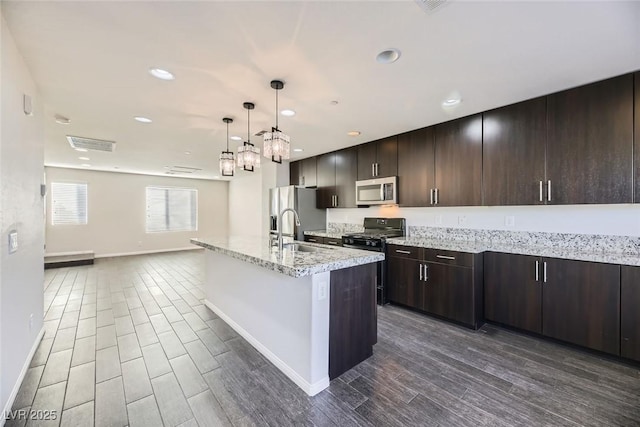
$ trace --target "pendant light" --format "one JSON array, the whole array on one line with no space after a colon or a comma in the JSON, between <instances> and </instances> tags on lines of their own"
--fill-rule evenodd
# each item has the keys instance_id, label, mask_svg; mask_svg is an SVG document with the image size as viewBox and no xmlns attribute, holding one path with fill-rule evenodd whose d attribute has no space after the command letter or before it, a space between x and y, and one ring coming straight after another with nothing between
<instances>
[{"instance_id":1,"label":"pendant light","mask_svg":"<svg viewBox=\"0 0 640 427\"><path fill-rule=\"evenodd\" d=\"M238 148L237 164L238 168L242 168L244 170L253 172L255 169L260 167L260 149L250 142L250 111L255 108L255 104L246 101L243 106L247 111L247 139L242 146Z\"/></svg>"},{"instance_id":2,"label":"pendant light","mask_svg":"<svg viewBox=\"0 0 640 427\"><path fill-rule=\"evenodd\" d=\"M229 150L229 123L233 123L233 119L229 118L223 118L223 122L226 123L227 131L226 129L227 134L226 145L226 151L223 151L220 155L220 163L219 161L220 169L220 174L223 176L233 176L235 168L234 153Z\"/></svg>"},{"instance_id":3,"label":"pendant light","mask_svg":"<svg viewBox=\"0 0 640 427\"><path fill-rule=\"evenodd\" d=\"M263 153L265 157L270 158L273 162L282 163L282 159L290 159L290 140L289 136L285 134L278 129L278 91L284 87L284 83L279 80L272 80L270 83L271 87L276 90L276 126L272 128L271 132L264 132L264 138Z\"/></svg>"}]
</instances>

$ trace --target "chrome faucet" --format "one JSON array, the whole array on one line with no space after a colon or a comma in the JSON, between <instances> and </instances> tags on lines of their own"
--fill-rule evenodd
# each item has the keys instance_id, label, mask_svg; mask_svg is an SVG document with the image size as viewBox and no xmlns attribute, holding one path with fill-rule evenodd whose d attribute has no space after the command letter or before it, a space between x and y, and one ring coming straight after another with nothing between
<instances>
[{"instance_id":1,"label":"chrome faucet","mask_svg":"<svg viewBox=\"0 0 640 427\"><path fill-rule=\"evenodd\" d=\"M280 213L278 217L278 231L277 238L278 250L281 255L284 247L283 242L282 227L283 228L282 224L282 220L283 216L287 211L292 211L295 217L295 222L296 226L300 226L300 223L298 213L292 208L284 208Z\"/></svg>"}]
</instances>

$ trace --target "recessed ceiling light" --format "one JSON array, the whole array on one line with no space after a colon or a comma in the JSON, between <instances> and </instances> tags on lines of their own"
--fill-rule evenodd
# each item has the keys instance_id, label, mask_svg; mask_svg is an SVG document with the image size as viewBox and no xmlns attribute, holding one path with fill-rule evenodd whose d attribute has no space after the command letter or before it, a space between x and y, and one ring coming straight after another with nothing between
<instances>
[{"instance_id":1,"label":"recessed ceiling light","mask_svg":"<svg viewBox=\"0 0 640 427\"><path fill-rule=\"evenodd\" d=\"M230 139L236 141L241 141L242 139L242 137L235 135L233 136L231 136Z\"/></svg>"},{"instance_id":2,"label":"recessed ceiling light","mask_svg":"<svg viewBox=\"0 0 640 427\"><path fill-rule=\"evenodd\" d=\"M70 124L71 120L68 118L58 114L57 113L54 117L56 123L63 125L67 125Z\"/></svg>"},{"instance_id":3,"label":"recessed ceiling light","mask_svg":"<svg viewBox=\"0 0 640 427\"><path fill-rule=\"evenodd\" d=\"M175 76L170 72L166 70L158 68L151 68L149 71L150 74L157 78L164 80L174 80Z\"/></svg>"},{"instance_id":4,"label":"recessed ceiling light","mask_svg":"<svg viewBox=\"0 0 640 427\"><path fill-rule=\"evenodd\" d=\"M74 148L76 151L81 152L87 152L88 150L84 148Z\"/></svg>"},{"instance_id":5,"label":"recessed ceiling light","mask_svg":"<svg viewBox=\"0 0 640 427\"><path fill-rule=\"evenodd\" d=\"M135 120L142 123L151 123L152 121L152 120L146 117L141 116L137 116L133 118L135 119Z\"/></svg>"},{"instance_id":6,"label":"recessed ceiling light","mask_svg":"<svg viewBox=\"0 0 640 427\"><path fill-rule=\"evenodd\" d=\"M79 160L89 161L91 159L88 157L79 157Z\"/></svg>"},{"instance_id":7,"label":"recessed ceiling light","mask_svg":"<svg viewBox=\"0 0 640 427\"><path fill-rule=\"evenodd\" d=\"M191 152L189 151L185 151L184 154L187 155L191 155Z\"/></svg>"},{"instance_id":8,"label":"recessed ceiling light","mask_svg":"<svg viewBox=\"0 0 640 427\"><path fill-rule=\"evenodd\" d=\"M397 61L399 58L401 54L399 50L394 48L390 49L388 49L381 52L376 56L376 60L378 63L389 64Z\"/></svg>"},{"instance_id":9,"label":"recessed ceiling light","mask_svg":"<svg viewBox=\"0 0 640 427\"><path fill-rule=\"evenodd\" d=\"M452 107L457 105L462 101L459 99L453 98L449 98L442 102L442 106L445 107Z\"/></svg>"},{"instance_id":10,"label":"recessed ceiling light","mask_svg":"<svg viewBox=\"0 0 640 427\"><path fill-rule=\"evenodd\" d=\"M118 166L114 166L114 169L119 169L119 167Z\"/></svg>"},{"instance_id":11,"label":"recessed ceiling light","mask_svg":"<svg viewBox=\"0 0 640 427\"><path fill-rule=\"evenodd\" d=\"M80 166L87 167L91 167L91 165L86 163L85 163Z\"/></svg>"},{"instance_id":12,"label":"recessed ceiling light","mask_svg":"<svg viewBox=\"0 0 640 427\"><path fill-rule=\"evenodd\" d=\"M354 137L357 136L358 136L362 133L359 131L350 131L346 133L348 134L346 135Z\"/></svg>"},{"instance_id":13,"label":"recessed ceiling light","mask_svg":"<svg viewBox=\"0 0 640 427\"><path fill-rule=\"evenodd\" d=\"M296 148L292 150L295 152L301 152L305 151L301 148Z\"/></svg>"},{"instance_id":14,"label":"recessed ceiling light","mask_svg":"<svg viewBox=\"0 0 640 427\"><path fill-rule=\"evenodd\" d=\"M281 113L283 116L290 117L294 116L296 113L295 111L288 109L284 109L286 110L282 110Z\"/></svg>"}]
</instances>

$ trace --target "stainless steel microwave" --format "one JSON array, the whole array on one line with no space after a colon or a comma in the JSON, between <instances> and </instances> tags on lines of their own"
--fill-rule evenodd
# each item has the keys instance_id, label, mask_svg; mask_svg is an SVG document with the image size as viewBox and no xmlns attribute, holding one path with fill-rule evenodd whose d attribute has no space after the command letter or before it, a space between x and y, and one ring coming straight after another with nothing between
<instances>
[{"instance_id":1,"label":"stainless steel microwave","mask_svg":"<svg viewBox=\"0 0 640 427\"><path fill-rule=\"evenodd\" d=\"M380 178L358 181L357 180L355 185L356 193L356 205L360 206L392 204L397 204L397 176Z\"/></svg>"}]
</instances>

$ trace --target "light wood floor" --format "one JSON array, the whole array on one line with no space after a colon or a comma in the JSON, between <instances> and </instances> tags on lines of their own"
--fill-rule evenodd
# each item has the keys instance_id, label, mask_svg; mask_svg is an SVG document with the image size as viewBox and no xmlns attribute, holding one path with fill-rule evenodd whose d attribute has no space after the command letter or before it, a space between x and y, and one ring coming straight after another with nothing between
<instances>
[{"instance_id":1,"label":"light wood floor","mask_svg":"<svg viewBox=\"0 0 640 427\"><path fill-rule=\"evenodd\" d=\"M573 349L486 325L479 331L468 330L393 306L379 308L379 338L373 357L332 382L329 388L311 399L202 304L203 251L185 252L98 260L95 265L45 271L45 323L46 333L16 399L13 409L56 410L59 418L42 425L72 426L216 426L220 425L323 426L536 426L541 425L640 426L640 369ZM25 425L25 420L9 420L6 426ZM34 420L26 425L41 425Z\"/></svg>"}]
</instances>

